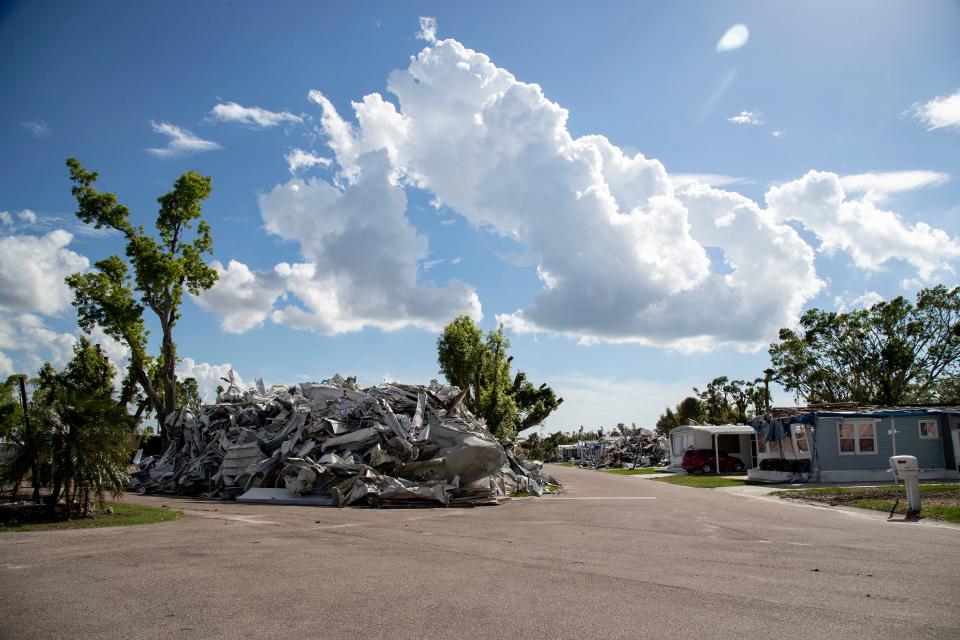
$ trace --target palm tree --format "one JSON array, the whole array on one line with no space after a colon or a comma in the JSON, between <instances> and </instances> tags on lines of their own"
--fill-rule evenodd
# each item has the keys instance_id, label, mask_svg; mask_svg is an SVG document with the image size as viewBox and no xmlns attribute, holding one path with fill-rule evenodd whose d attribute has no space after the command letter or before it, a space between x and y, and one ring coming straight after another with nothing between
<instances>
[{"instance_id":1,"label":"palm tree","mask_svg":"<svg viewBox=\"0 0 960 640\"><path fill-rule=\"evenodd\" d=\"M30 410L33 426L29 437L21 437L19 453L3 470L6 478L22 478L28 470L38 469L40 483L51 488L48 500L52 505L63 499L67 506L67 516L71 518L75 507L85 514L101 494L108 491L116 495L122 492L126 478L126 465L130 452L129 441L134 429L134 419L113 396L113 367L97 347L90 344L86 338L81 338L74 349L74 356L63 372L56 372L48 362L40 369Z\"/></svg>"}]
</instances>

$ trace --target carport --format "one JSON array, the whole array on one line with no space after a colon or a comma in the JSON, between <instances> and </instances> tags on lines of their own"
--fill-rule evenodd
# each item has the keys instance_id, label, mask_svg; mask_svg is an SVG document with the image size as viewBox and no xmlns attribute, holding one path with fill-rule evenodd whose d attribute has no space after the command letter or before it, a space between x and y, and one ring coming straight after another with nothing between
<instances>
[{"instance_id":1,"label":"carport","mask_svg":"<svg viewBox=\"0 0 960 640\"><path fill-rule=\"evenodd\" d=\"M670 467L680 468L685 450L690 448L703 449L713 449L718 462L720 449L734 457L739 458L747 469L756 468L755 431L750 425L729 425L688 425L678 427L670 431L668 441L670 456Z\"/></svg>"}]
</instances>

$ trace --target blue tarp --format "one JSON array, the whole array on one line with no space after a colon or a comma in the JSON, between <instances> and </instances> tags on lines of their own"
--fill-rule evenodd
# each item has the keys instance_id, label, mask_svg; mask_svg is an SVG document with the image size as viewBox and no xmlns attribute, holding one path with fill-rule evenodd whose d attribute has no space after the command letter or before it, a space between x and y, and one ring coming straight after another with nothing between
<instances>
[{"instance_id":1,"label":"blue tarp","mask_svg":"<svg viewBox=\"0 0 960 640\"><path fill-rule=\"evenodd\" d=\"M789 434L789 429L784 429L784 423L782 419L774 419L770 421L766 421L761 416L753 419L750 423L758 435L768 442L778 441Z\"/></svg>"}]
</instances>

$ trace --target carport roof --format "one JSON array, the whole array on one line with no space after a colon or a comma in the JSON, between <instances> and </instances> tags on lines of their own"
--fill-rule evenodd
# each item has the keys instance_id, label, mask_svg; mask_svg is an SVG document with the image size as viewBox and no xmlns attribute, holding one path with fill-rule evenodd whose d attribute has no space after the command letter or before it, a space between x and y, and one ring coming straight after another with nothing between
<instances>
[{"instance_id":1,"label":"carport roof","mask_svg":"<svg viewBox=\"0 0 960 640\"><path fill-rule=\"evenodd\" d=\"M707 433L711 435L740 434L755 434L754 428L748 425L731 425L689 425L677 427L670 431L671 435L677 433L698 432Z\"/></svg>"}]
</instances>

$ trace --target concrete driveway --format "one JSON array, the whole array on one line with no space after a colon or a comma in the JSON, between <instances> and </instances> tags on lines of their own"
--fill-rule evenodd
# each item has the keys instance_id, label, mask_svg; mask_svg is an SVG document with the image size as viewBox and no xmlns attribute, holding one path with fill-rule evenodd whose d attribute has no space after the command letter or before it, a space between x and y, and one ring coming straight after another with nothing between
<instances>
[{"instance_id":1,"label":"concrete driveway","mask_svg":"<svg viewBox=\"0 0 960 640\"><path fill-rule=\"evenodd\" d=\"M960 638L960 527L890 523L881 517L676 486L574 468L553 467L568 489L564 496L516 500L500 506L471 509L373 510L270 506L131 496L128 500L183 509L188 515L176 522L137 527L0 535L0 638L666 638Z\"/></svg>"}]
</instances>

